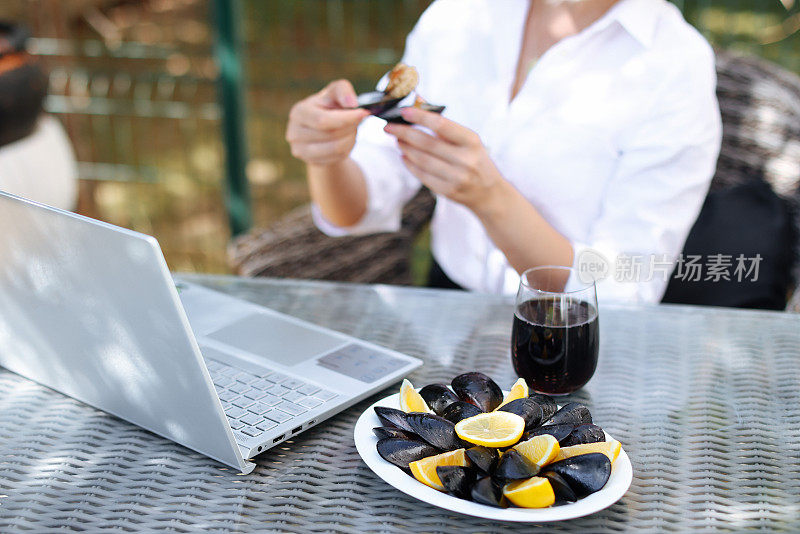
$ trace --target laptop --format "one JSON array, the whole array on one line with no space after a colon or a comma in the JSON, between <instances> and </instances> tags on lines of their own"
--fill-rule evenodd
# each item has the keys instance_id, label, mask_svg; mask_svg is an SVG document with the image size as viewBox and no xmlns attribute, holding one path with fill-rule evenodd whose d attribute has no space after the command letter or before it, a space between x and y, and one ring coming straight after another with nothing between
<instances>
[{"instance_id":1,"label":"laptop","mask_svg":"<svg viewBox=\"0 0 800 534\"><path fill-rule=\"evenodd\" d=\"M0 192L0 366L176 442L247 474L256 466L248 459L315 425L394 382L423 364L420 360L206 288L171 276L157 241L152 237Z\"/></svg>"}]
</instances>

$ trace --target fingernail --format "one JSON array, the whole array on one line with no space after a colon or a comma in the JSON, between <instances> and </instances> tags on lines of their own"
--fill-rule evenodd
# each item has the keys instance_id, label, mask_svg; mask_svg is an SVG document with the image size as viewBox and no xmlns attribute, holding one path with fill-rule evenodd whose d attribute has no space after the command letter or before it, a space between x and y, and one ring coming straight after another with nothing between
<instances>
[{"instance_id":1,"label":"fingernail","mask_svg":"<svg viewBox=\"0 0 800 534\"><path fill-rule=\"evenodd\" d=\"M413 118L414 112L414 110L410 107L405 107L400 110L402 116L405 120L409 120L409 121Z\"/></svg>"},{"instance_id":2,"label":"fingernail","mask_svg":"<svg viewBox=\"0 0 800 534\"><path fill-rule=\"evenodd\" d=\"M384 127L384 131L387 133L392 134L394 130L393 125L387 123Z\"/></svg>"},{"instance_id":3,"label":"fingernail","mask_svg":"<svg viewBox=\"0 0 800 534\"><path fill-rule=\"evenodd\" d=\"M357 107L358 105L358 101L355 95L348 95L346 98L347 105L351 107Z\"/></svg>"}]
</instances>

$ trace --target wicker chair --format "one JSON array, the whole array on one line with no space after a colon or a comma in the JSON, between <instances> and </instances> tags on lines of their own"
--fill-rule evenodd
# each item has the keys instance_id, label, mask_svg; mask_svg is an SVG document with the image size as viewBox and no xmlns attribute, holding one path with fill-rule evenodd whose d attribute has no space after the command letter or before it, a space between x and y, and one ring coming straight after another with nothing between
<instances>
[{"instance_id":1,"label":"wicker chair","mask_svg":"<svg viewBox=\"0 0 800 534\"><path fill-rule=\"evenodd\" d=\"M717 92L723 119L723 144L711 189L722 189L763 177L780 197L786 200L794 210L796 234L800 236L800 88L800 78L764 60L718 51L717 56L718 86ZM293 212L269 229L254 231L235 240L229 248L230 263L239 275L308 278L371 283L409 284L410 280L409 255L412 244L432 214L435 199L424 189L405 207L402 229L397 233L356 237L330 238L318 231L311 220L309 207L303 207ZM789 306L800 312L800 291L796 291ZM800 261L795 260L794 281L800 281Z\"/></svg>"}]
</instances>

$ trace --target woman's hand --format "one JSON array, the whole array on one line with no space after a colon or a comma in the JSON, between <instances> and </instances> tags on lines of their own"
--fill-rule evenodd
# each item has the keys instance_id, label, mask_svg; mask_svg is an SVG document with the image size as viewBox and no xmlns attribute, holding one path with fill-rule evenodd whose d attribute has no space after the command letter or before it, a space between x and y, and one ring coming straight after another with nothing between
<instances>
[{"instance_id":1,"label":"woman's hand","mask_svg":"<svg viewBox=\"0 0 800 534\"><path fill-rule=\"evenodd\" d=\"M403 118L407 121L427 128L432 131L433 135L407 125L389 124L384 128L386 132L396 137L404 164L420 181L435 193L445 196L468 207L480 217L495 207L501 192L508 184L490 158L478 135L470 129L432 112L410 107L403 110Z\"/></svg>"},{"instance_id":2,"label":"woman's hand","mask_svg":"<svg viewBox=\"0 0 800 534\"><path fill-rule=\"evenodd\" d=\"M324 166L340 163L348 157L355 143L358 124L370 113L362 109L354 109L357 105L356 93L348 80L333 81L321 91L295 104L290 111L285 139L290 143L292 155L311 165Z\"/></svg>"}]
</instances>

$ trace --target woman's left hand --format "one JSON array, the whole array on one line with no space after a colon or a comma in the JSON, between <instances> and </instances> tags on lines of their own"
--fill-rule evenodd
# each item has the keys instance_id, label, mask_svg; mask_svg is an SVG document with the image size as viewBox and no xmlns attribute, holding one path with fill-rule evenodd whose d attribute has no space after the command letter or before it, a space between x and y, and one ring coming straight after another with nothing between
<instances>
[{"instance_id":1,"label":"woman's left hand","mask_svg":"<svg viewBox=\"0 0 800 534\"><path fill-rule=\"evenodd\" d=\"M435 136L409 125L387 124L383 130L396 137L404 164L420 181L434 192L464 205L480 216L491 209L499 192L507 183L495 166L477 134L468 128L432 112L410 107L402 111L403 118L410 123L428 128Z\"/></svg>"}]
</instances>

